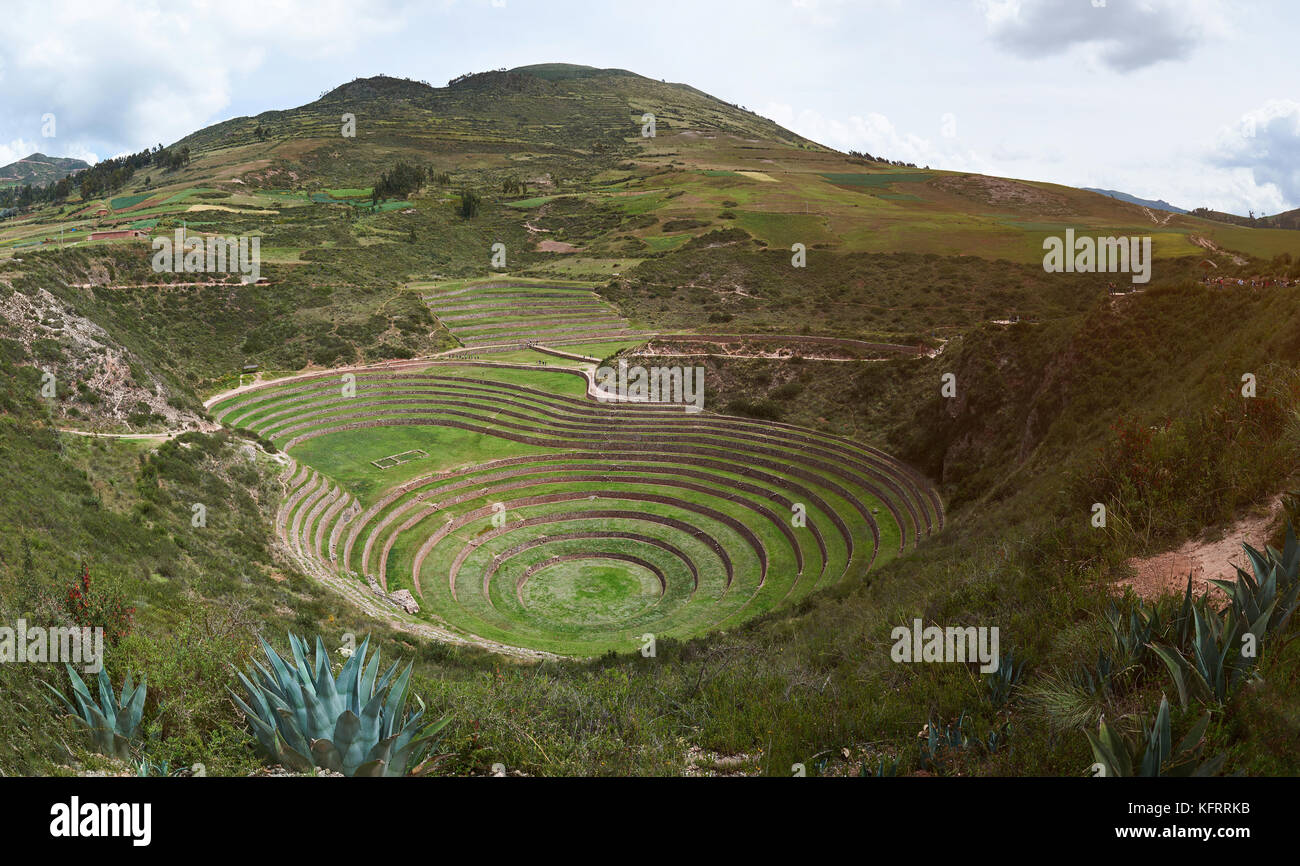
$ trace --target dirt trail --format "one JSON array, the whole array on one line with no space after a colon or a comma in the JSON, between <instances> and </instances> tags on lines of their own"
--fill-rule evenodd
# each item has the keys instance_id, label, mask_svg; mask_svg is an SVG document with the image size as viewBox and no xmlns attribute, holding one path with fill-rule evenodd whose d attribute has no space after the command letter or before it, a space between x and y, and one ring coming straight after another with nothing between
<instances>
[{"instance_id":1,"label":"dirt trail","mask_svg":"<svg viewBox=\"0 0 1300 866\"><path fill-rule=\"evenodd\" d=\"M1135 557L1128 562L1134 573L1133 577L1117 581L1114 588L1121 592L1130 585L1141 599L1154 599L1167 592L1179 594L1185 591L1189 574L1193 581L1193 589L1198 595L1210 591L1221 596L1222 592L1207 582L1212 579L1233 580L1236 576L1236 565L1250 572L1250 565L1242 545L1247 543L1261 551L1282 517L1282 503L1280 495L1262 507L1238 520L1218 540L1191 539L1175 550L1149 557Z\"/></svg>"},{"instance_id":2,"label":"dirt trail","mask_svg":"<svg viewBox=\"0 0 1300 866\"><path fill-rule=\"evenodd\" d=\"M168 440L189 431L184 429L178 430L171 430L158 433L105 433L64 428L56 428L59 432L74 435L98 438L108 438L130 440Z\"/></svg>"},{"instance_id":3,"label":"dirt trail","mask_svg":"<svg viewBox=\"0 0 1300 866\"><path fill-rule=\"evenodd\" d=\"M1209 239L1198 235L1188 235L1189 242L1195 245L1214 253L1225 254L1230 256L1234 264L1239 266L1247 264L1247 260L1237 255L1226 253L1219 246Z\"/></svg>"},{"instance_id":4,"label":"dirt trail","mask_svg":"<svg viewBox=\"0 0 1300 866\"><path fill-rule=\"evenodd\" d=\"M1146 212L1147 216L1151 218L1153 222L1159 225L1167 225L1170 219L1176 215L1172 212L1167 213L1163 220L1159 219L1151 209L1142 205L1142 209Z\"/></svg>"}]
</instances>

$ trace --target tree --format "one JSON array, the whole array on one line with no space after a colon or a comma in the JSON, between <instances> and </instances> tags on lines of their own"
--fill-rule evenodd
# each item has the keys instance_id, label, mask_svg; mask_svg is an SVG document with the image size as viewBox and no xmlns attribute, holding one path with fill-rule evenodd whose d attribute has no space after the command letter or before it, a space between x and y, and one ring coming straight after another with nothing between
<instances>
[{"instance_id":1,"label":"tree","mask_svg":"<svg viewBox=\"0 0 1300 866\"><path fill-rule=\"evenodd\" d=\"M477 216L481 208L481 197L475 192L468 190L462 190L460 193L460 204L458 210L459 214L465 219L469 219Z\"/></svg>"},{"instance_id":2,"label":"tree","mask_svg":"<svg viewBox=\"0 0 1300 866\"><path fill-rule=\"evenodd\" d=\"M372 193L372 203L389 198L402 198L420 190L427 180L425 168L399 162L393 169L382 174L379 180L375 182Z\"/></svg>"}]
</instances>

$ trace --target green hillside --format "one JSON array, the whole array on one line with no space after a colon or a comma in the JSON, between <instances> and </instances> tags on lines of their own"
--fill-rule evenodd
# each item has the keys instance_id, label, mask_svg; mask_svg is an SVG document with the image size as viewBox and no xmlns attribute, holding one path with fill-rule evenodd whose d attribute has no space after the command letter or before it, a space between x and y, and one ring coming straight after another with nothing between
<instances>
[{"instance_id":1,"label":"green hillside","mask_svg":"<svg viewBox=\"0 0 1300 866\"><path fill-rule=\"evenodd\" d=\"M24 209L0 224L0 372L12 385L1 396L0 618L65 616L69 585L86 564L104 596L136 608L129 634L109 648L108 669L149 672L148 737L134 755L242 775L266 764L226 690L264 636L282 648L286 631L322 636L331 652L346 635L372 634L387 658L410 658L431 718L452 715L436 773L485 775L496 762L532 775L679 775L705 768L776 775L877 773L1080 775L1095 761L1086 735L1104 718L1136 737L1144 714L1178 690L1153 642L1188 653L1178 597L1122 593L1133 562L1230 527L1275 502L1293 521L1300 434L1300 232L1164 213L1067 186L946 171L836 152L693 88L616 69L549 64L458 77L445 87L380 76L343 83L309 105L216 123L143 158L113 186ZM1172 714L1179 737L1210 706L1205 748L1245 775L1300 773L1299 727L1294 623L1268 635L1250 687L1179 701ZM86 771L105 764L47 711L33 666L0 664L1 718L18 735L0 760L4 774ZM891 659L892 630L914 621L1002 629L1009 681L967 665L899 665ZM1152 277L1045 271L1043 241L1065 235L1153 238ZM698 369L701 401L602 401L594 388L602 364ZM156 270L152 240L257 239L260 282L226 271ZM916 731L959 723L974 741L938 753ZM1112 518L1104 528L1089 523L1098 502Z\"/></svg>"},{"instance_id":2,"label":"green hillside","mask_svg":"<svg viewBox=\"0 0 1300 866\"><path fill-rule=\"evenodd\" d=\"M90 166L82 160L73 158L50 157L40 153L35 153L8 165L0 167L0 187L32 185L43 185L57 181L70 174Z\"/></svg>"}]
</instances>

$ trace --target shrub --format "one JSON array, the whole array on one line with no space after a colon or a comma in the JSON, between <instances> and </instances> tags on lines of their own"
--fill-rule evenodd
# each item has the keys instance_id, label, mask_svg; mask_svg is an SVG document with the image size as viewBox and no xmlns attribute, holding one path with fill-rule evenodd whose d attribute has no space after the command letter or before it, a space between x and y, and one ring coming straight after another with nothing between
<instances>
[{"instance_id":1,"label":"shrub","mask_svg":"<svg viewBox=\"0 0 1300 866\"><path fill-rule=\"evenodd\" d=\"M462 218L469 219L477 216L481 209L481 197L475 192L468 190L463 190L460 194L460 203L458 209L458 213Z\"/></svg>"},{"instance_id":2,"label":"shrub","mask_svg":"<svg viewBox=\"0 0 1300 866\"><path fill-rule=\"evenodd\" d=\"M127 605L119 593L111 589L96 587L92 582L88 565L83 564L80 576L67 591L65 602L66 610L77 625L82 628L103 627L106 641L113 645L131 633L135 607Z\"/></svg>"}]
</instances>

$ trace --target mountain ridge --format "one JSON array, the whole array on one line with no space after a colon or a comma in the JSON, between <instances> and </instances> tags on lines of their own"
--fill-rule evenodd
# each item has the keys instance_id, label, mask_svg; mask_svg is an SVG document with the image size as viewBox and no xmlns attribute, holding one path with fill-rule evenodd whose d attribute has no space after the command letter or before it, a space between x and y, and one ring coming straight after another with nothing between
<instances>
[{"instance_id":1,"label":"mountain ridge","mask_svg":"<svg viewBox=\"0 0 1300 866\"><path fill-rule=\"evenodd\" d=\"M80 159L65 157L52 157L36 152L0 168L0 187L8 186L41 185L60 180L70 174L89 168L90 164Z\"/></svg>"},{"instance_id":2,"label":"mountain ridge","mask_svg":"<svg viewBox=\"0 0 1300 866\"><path fill-rule=\"evenodd\" d=\"M1093 192L1133 204L1154 208L1178 214L1188 214L1190 210L1179 208L1163 200L1153 200L1141 198L1121 191L1097 188L1080 187L1086 191Z\"/></svg>"}]
</instances>

